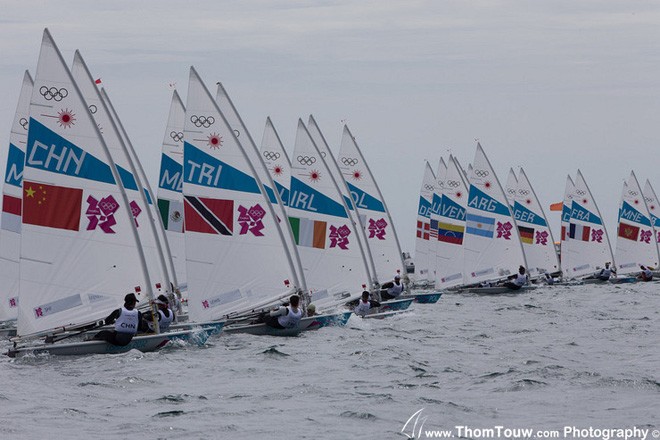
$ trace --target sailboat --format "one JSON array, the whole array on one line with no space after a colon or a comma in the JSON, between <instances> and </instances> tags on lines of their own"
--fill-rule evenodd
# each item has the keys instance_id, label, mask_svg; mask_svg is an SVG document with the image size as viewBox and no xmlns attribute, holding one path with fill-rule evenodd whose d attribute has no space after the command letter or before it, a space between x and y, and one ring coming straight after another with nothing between
<instances>
[{"instance_id":1,"label":"sailboat","mask_svg":"<svg viewBox=\"0 0 660 440\"><path fill-rule=\"evenodd\" d=\"M22 182L29 116L29 109L33 86L33 80L27 70L24 75L17 108L11 130L3 190L3 196L2 213L0 221L0 285L4 287L0 292L0 335L7 336L13 336L17 333L15 324L18 314L19 290L19 266L21 231Z\"/></svg>"},{"instance_id":2,"label":"sailboat","mask_svg":"<svg viewBox=\"0 0 660 440\"><path fill-rule=\"evenodd\" d=\"M564 276L570 279L581 279L592 274L603 266L607 261L614 265L614 257L611 250L610 241L598 207L580 170L578 170L574 183L571 201L571 211L567 233L568 240L567 253L562 247L562 267Z\"/></svg>"},{"instance_id":3,"label":"sailboat","mask_svg":"<svg viewBox=\"0 0 660 440\"><path fill-rule=\"evenodd\" d=\"M440 262L440 258L438 252L440 245L438 238L438 230L439 214L442 203L442 198L445 180L447 172L447 164L442 156L439 160L437 169L434 174L435 178L434 189L431 195L431 203L429 219L429 249L428 256L429 278L429 284L434 286L434 282L437 277L437 273Z\"/></svg>"},{"instance_id":4,"label":"sailboat","mask_svg":"<svg viewBox=\"0 0 660 440\"><path fill-rule=\"evenodd\" d=\"M466 234L464 240L464 284L490 283L503 281L509 276L517 274L519 266L527 266L515 218L510 208L504 191L493 169L480 144L477 145L473 168L469 177L470 187L466 212ZM494 287L489 286L474 289L481 293L498 293L511 292L505 287ZM529 285L522 288L528 289Z\"/></svg>"},{"instance_id":5,"label":"sailboat","mask_svg":"<svg viewBox=\"0 0 660 440\"><path fill-rule=\"evenodd\" d=\"M615 255L617 263L617 275L636 274L640 272L640 266L657 267L660 260L651 218L647 203L635 174L631 171L629 178L624 184L619 209L616 248Z\"/></svg>"},{"instance_id":6,"label":"sailboat","mask_svg":"<svg viewBox=\"0 0 660 440\"><path fill-rule=\"evenodd\" d=\"M183 132L185 120L185 107L177 91L174 89L172 96L167 124L163 140L158 185L157 204L165 233L166 241L169 245L175 277L179 288L183 291L187 290L184 231L184 215L182 190L183 180Z\"/></svg>"},{"instance_id":7,"label":"sailboat","mask_svg":"<svg viewBox=\"0 0 660 440\"><path fill-rule=\"evenodd\" d=\"M649 212L654 232L654 240L656 243L656 247L660 252L660 220L658 220L659 204L659 200L649 180L647 179L644 186L643 193ZM654 277L660 276L657 266L651 268L653 272Z\"/></svg>"},{"instance_id":8,"label":"sailboat","mask_svg":"<svg viewBox=\"0 0 660 440\"><path fill-rule=\"evenodd\" d=\"M466 223L466 208L469 190L462 170L456 158L450 155L447 164L447 170L442 193L442 202L439 210L438 229L438 242L437 246L438 262L436 269L435 287L439 289L456 287L463 284L463 256L464 250L463 245Z\"/></svg>"},{"instance_id":9,"label":"sailboat","mask_svg":"<svg viewBox=\"0 0 660 440\"><path fill-rule=\"evenodd\" d=\"M430 221L432 202L436 184L436 178L429 163L425 162L424 172L420 192L418 207L416 228L415 251L414 261L415 263L415 269L414 276L410 277L414 287L428 287L432 282L430 275L430 262L431 246Z\"/></svg>"},{"instance_id":10,"label":"sailboat","mask_svg":"<svg viewBox=\"0 0 660 440\"><path fill-rule=\"evenodd\" d=\"M190 337L192 331L137 336L126 346L115 346L103 341L82 341L70 343L37 343L36 338L47 334L47 340L56 341L55 333L94 327L122 302L125 293L133 290L138 297L153 299L153 290L129 201L120 177L119 168L112 160L109 149L87 103L47 29L44 32L30 105L30 114L23 183L18 336L7 355L15 356L27 353L76 354L124 352L134 348L148 352L161 347L174 337Z\"/></svg>"},{"instance_id":11,"label":"sailboat","mask_svg":"<svg viewBox=\"0 0 660 440\"><path fill-rule=\"evenodd\" d=\"M517 180L517 187L514 204L514 215L523 247L527 264L527 272L532 280L546 273L551 274L558 274L560 270L558 257L554 247L554 240L543 209L523 169L521 167Z\"/></svg>"},{"instance_id":12,"label":"sailboat","mask_svg":"<svg viewBox=\"0 0 660 440\"><path fill-rule=\"evenodd\" d=\"M560 262L562 274L562 278L569 278L565 268L570 267L570 255L569 251L570 241L569 236L570 220L571 216L573 195L575 190L573 180L569 174L567 177L564 196L562 205L561 224L560 256Z\"/></svg>"}]
</instances>

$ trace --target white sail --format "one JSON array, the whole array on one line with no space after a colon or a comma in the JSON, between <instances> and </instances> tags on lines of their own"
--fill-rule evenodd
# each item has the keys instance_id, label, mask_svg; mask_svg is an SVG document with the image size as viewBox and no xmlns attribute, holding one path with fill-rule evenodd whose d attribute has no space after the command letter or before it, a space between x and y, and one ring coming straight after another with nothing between
<instances>
[{"instance_id":1,"label":"white sail","mask_svg":"<svg viewBox=\"0 0 660 440\"><path fill-rule=\"evenodd\" d=\"M367 244L371 252L376 270L375 275L378 280L389 280L398 272L403 272L403 266L402 253L393 223L385 201L376 181L349 128L345 124L340 148L337 160L344 180L349 190L355 205L364 218L363 225L367 239Z\"/></svg>"},{"instance_id":2,"label":"white sail","mask_svg":"<svg viewBox=\"0 0 660 440\"><path fill-rule=\"evenodd\" d=\"M71 71L74 80L78 86L93 118L97 125L109 150L112 160L116 166L129 199L130 206L140 239L151 281L155 290L164 286L169 286L169 279L156 242L156 234L153 222L149 220L147 213L149 209L144 191L143 183L136 171L134 160L130 157L120 133L116 122L113 118L107 102L104 102L93 77L89 71L80 53L76 50Z\"/></svg>"},{"instance_id":3,"label":"white sail","mask_svg":"<svg viewBox=\"0 0 660 440\"><path fill-rule=\"evenodd\" d=\"M464 173L455 157L450 155L447 164L447 170L443 185L442 202L439 210L438 231L438 244L437 248L438 262L436 269L435 288L446 288L463 284L463 240L464 242L466 208L469 189L464 177Z\"/></svg>"},{"instance_id":4,"label":"white sail","mask_svg":"<svg viewBox=\"0 0 660 440\"><path fill-rule=\"evenodd\" d=\"M154 200L154 194L146 176L145 172L125 129L108 95L106 90L102 87L101 95L109 110L112 118L119 131L125 150L134 166L135 173L138 177L137 181L141 192L143 203L148 207L145 211L147 220L152 227L150 229L156 246L156 250L161 268L161 271L164 275L167 285L163 286L156 285L158 292L164 291L171 295L180 286L177 278L169 245L156 203Z\"/></svg>"},{"instance_id":5,"label":"white sail","mask_svg":"<svg viewBox=\"0 0 660 440\"><path fill-rule=\"evenodd\" d=\"M263 161L269 171L279 194L281 202L287 207L290 195L291 169L291 162L278 134L273 125L270 117L268 117L262 138L260 153Z\"/></svg>"},{"instance_id":6,"label":"white sail","mask_svg":"<svg viewBox=\"0 0 660 440\"><path fill-rule=\"evenodd\" d=\"M435 186L432 197L431 210L429 219L430 227L429 259L428 263L429 269L429 279L432 283L437 277L438 271L438 267L442 262L438 252L440 245L438 238L438 225L440 217L439 212L442 202L442 197L445 179L447 172L447 164L441 156L435 174Z\"/></svg>"},{"instance_id":7,"label":"white sail","mask_svg":"<svg viewBox=\"0 0 660 440\"><path fill-rule=\"evenodd\" d=\"M366 235L364 231L364 217L360 212L353 202L350 191L343 177L340 169L320 129L313 116L310 114L307 127L311 137L327 165L330 172L343 197L343 203L348 213L349 218L356 232L357 243L367 265L367 271L371 280L370 287L376 287L382 280L377 280L375 266L371 251L368 245Z\"/></svg>"},{"instance_id":8,"label":"white sail","mask_svg":"<svg viewBox=\"0 0 660 440\"><path fill-rule=\"evenodd\" d=\"M139 295L143 289L151 296L151 288L129 203L106 145L85 101L49 33L45 29L31 100L26 160L23 178L23 204L18 335L26 335L60 326L77 324L103 318L121 303L125 294L135 290Z\"/></svg>"},{"instance_id":9,"label":"white sail","mask_svg":"<svg viewBox=\"0 0 660 440\"><path fill-rule=\"evenodd\" d=\"M414 261L415 265L415 270L414 277L410 277L416 284L425 284L431 282L430 273L430 258L431 252L430 229L430 221L432 202L436 184L436 178L428 162L425 162L424 173L420 193L418 208L416 228L415 251Z\"/></svg>"},{"instance_id":10,"label":"white sail","mask_svg":"<svg viewBox=\"0 0 660 440\"><path fill-rule=\"evenodd\" d=\"M569 248L570 244L569 235L569 231L573 197L574 191L574 182L568 174L566 184L562 207L561 222L560 263L563 276L568 276L567 267L570 267L570 255Z\"/></svg>"},{"instance_id":11,"label":"white sail","mask_svg":"<svg viewBox=\"0 0 660 440\"><path fill-rule=\"evenodd\" d=\"M218 83L216 98L218 107L241 144L249 160L253 166L258 179L263 185L268 197L268 203L272 205L268 209L273 211L277 218L284 219L287 215L286 207L281 198L279 192L274 191L275 185L270 173L262 160L258 149L222 83ZM276 232L284 244L284 252L294 272L291 280L296 288L306 291L306 284L301 262L294 241L291 229L287 222L276 222Z\"/></svg>"},{"instance_id":12,"label":"white sail","mask_svg":"<svg viewBox=\"0 0 660 440\"><path fill-rule=\"evenodd\" d=\"M505 195L510 207L513 208L515 203L518 186L518 180L512 168L510 168L507 180L504 189Z\"/></svg>"},{"instance_id":13,"label":"white sail","mask_svg":"<svg viewBox=\"0 0 660 440\"><path fill-rule=\"evenodd\" d=\"M21 236L22 182L28 129L30 101L33 89L33 81L31 75L26 71L23 78L22 86L16 111L11 130L5 173L3 192L2 212L0 224L0 287L0 321L15 320L18 315L19 289L19 267Z\"/></svg>"},{"instance_id":14,"label":"white sail","mask_svg":"<svg viewBox=\"0 0 660 440\"><path fill-rule=\"evenodd\" d=\"M470 187L466 215L466 234L464 240L464 284L472 284L490 280L501 279L518 272L519 266L527 266L519 236L517 226L503 190L480 144L477 144L477 149L470 178Z\"/></svg>"},{"instance_id":15,"label":"white sail","mask_svg":"<svg viewBox=\"0 0 660 440\"><path fill-rule=\"evenodd\" d=\"M172 97L169 114L162 146L162 150L158 186L157 202L162 222L170 249L176 277L179 286L187 287L186 262L184 232L184 209L182 189L183 185L183 134L185 119L185 107L176 89Z\"/></svg>"},{"instance_id":16,"label":"white sail","mask_svg":"<svg viewBox=\"0 0 660 440\"><path fill-rule=\"evenodd\" d=\"M307 284L312 296L312 301L319 307L332 307L358 297L367 286L369 278L362 252L358 245L357 232L350 218L338 186L331 173L328 165L303 122L299 119L292 162L291 193L288 209L289 219L303 264Z\"/></svg>"},{"instance_id":17,"label":"white sail","mask_svg":"<svg viewBox=\"0 0 660 440\"><path fill-rule=\"evenodd\" d=\"M660 215L659 202L658 198L649 180L647 179L643 190L643 194L647 204L649 210L651 221L653 225L654 229L654 235L656 243L656 247L660 249L658 245L660 242L660 221L658 215Z\"/></svg>"},{"instance_id":18,"label":"white sail","mask_svg":"<svg viewBox=\"0 0 660 440\"><path fill-rule=\"evenodd\" d=\"M218 319L229 313L249 310L257 304L275 301L295 290L288 288L295 276L277 229L277 217L268 201L266 193L244 148L215 101L195 70L191 67L187 98L184 134L184 172L183 193L185 201L185 232L188 286L188 306L191 319L198 321Z\"/></svg>"},{"instance_id":19,"label":"white sail","mask_svg":"<svg viewBox=\"0 0 660 440\"><path fill-rule=\"evenodd\" d=\"M639 273L640 265L657 267L659 262L658 251L648 206L634 172L632 170L628 180L624 185L619 210L616 247L615 256L617 264L617 274Z\"/></svg>"},{"instance_id":20,"label":"white sail","mask_svg":"<svg viewBox=\"0 0 660 440\"><path fill-rule=\"evenodd\" d=\"M562 265L565 274L571 279L593 274L597 268L604 267L605 262L611 262L614 266L614 260L608 235L595 201L580 170L578 170L574 186L569 227L567 233L569 240L568 250L569 256L569 266Z\"/></svg>"},{"instance_id":21,"label":"white sail","mask_svg":"<svg viewBox=\"0 0 660 440\"><path fill-rule=\"evenodd\" d=\"M514 206L514 214L517 224L527 263L527 269L530 277L537 277L544 273L554 273L560 270L558 257L554 245L554 240L544 211L523 169L521 167L517 181L517 188Z\"/></svg>"}]
</instances>

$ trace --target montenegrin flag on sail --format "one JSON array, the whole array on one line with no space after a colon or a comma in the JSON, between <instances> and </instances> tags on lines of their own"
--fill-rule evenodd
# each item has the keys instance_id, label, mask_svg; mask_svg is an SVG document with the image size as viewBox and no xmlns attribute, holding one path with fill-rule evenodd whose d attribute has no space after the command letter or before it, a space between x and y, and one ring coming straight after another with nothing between
<instances>
[{"instance_id":1,"label":"montenegrin flag on sail","mask_svg":"<svg viewBox=\"0 0 660 440\"><path fill-rule=\"evenodd\" d=\"M78 231L80 223L83 189L71 188L32 182L23 181L23 223L28 224L67 230Z\"/></svg>"}]
</instances>

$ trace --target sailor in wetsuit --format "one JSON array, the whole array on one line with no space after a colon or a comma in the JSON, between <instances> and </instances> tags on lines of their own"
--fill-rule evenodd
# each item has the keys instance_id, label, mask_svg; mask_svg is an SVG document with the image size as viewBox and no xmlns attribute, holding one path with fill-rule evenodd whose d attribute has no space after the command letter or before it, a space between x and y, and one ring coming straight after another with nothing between
<instances>
[{"instance_id":1,"label":"sailor in wetsuit","mask_svg":"<svg viewBox=\"0 0 660 440\"><path fill-rule=\"evenodd\" d=\"M114 330L102 330L93 337L94 340L102 340L114 345L121 346L128 345L140 328L140 324L142 321L142 313L135 309L138 301L134 293L130 293L125 296L124 302L124 306L113 311L104 321L105 325L115 324Z\"/></svg>"},{"instance_id":2,"label":"sailor in wetsuit","mask_svg":"<svg viewBox=\"0 0 660 440\"><path fill-rule=\"evenodd\" d=\"M292 295L289 299L289 306L283 307L285 306L280 307L276 310L272 311L267 315L263 317L264 323L272 328L281 329L293 328L297 327L302 317L302 311L299 307L300 296Z\"/></svg>"},{"instance_id":3,"label":"sailor in wetsuit","mask_svg":"<svg viewBox=\"0 0 660 440\"><path fill-rule=\"evenodd\" d=\"M643 281L652 281L653 277L653 273L650 268L640 265L641 272L640 273L637 278L641 279Z\"/></svg>"}]
</instances>

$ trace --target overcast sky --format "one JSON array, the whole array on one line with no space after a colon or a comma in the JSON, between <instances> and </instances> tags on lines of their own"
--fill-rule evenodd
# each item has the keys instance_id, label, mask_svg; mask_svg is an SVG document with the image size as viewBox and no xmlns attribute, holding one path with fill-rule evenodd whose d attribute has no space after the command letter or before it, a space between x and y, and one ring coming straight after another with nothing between
<instances>
[{"instance_id":1,"label":"overcast sky","mask_svg":"<svg viewBox=\"0 0 660 440\"><path fill-rule=\"evenodd\" d=\"M643 186L646 177L660 191L659 126L660 118L660 2L623 0L513 1L480 0L434 1L196 1L165 0L59 1L0 1L0 129L5 153L24 69L35 70L43 28L48 27L67 60L79 49L96 78L100 76L132 139L153 186L157 180L160 152L171 96L170 83L175 83L185 102L189 65L194 65L212 90L222 81L257 142L261 140L266 116L270 115L288 151L292 152L297 118L314 114L334 152L338 152L342 123L346 120L378 181L392 214L404 250L413 251L416 213L424 160L429 160L433 166L451 150L464 165L473 160L476 138L480 140L502 182L509 168L523 166L543 205L562 200L566 175L581 169L598 203L613 243L621 186L632 168ZM559 222L558 213L548 213L556 239Z\"/></svg>"}]
</instances>

